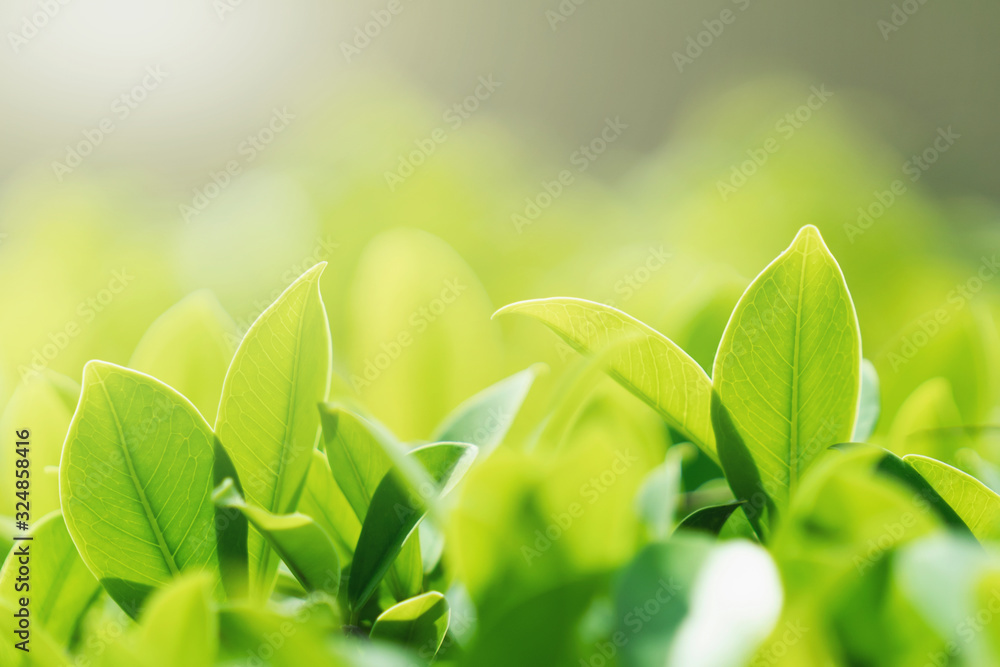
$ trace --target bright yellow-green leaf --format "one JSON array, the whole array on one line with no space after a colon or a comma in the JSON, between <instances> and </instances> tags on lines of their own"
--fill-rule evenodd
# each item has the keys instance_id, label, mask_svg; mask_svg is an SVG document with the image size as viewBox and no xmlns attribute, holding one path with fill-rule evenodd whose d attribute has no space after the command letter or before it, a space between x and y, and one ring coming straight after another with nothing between
<instances>
[{"instance_id":1,"label":"bright yellow-green leaf","mask_svg":"<svg viewBox=\"0 0 1000 667\"><path fill-rule=\"evenodd\" d=\"M444 595L434 591L401 602L382 613L376 620L371 631L371 639L394 642L410 648L425 663L430 663L440 648L446 635L450 619L450 610Z\"/></svg>"},{"instance_id":2,"label":"bright yellow-green leaf","mask_svg":"<svg viewBox=\"0 0 1000 667\"><path fill-rule=\"evenodd\" d=\"M58 478L43 472L46 466L58 466L62 449L79 393L79 387L69 378L49 371L29 376L18 386L0 418L0 432L12 438L14 433L23 429L30 429L31 503L32 516L40 517L60 508ZM14 516L15 482L13 471L19 457L11 439L8 446L0 447L0 493L0 515Z\"/></svg>"},{"instance_id":3,"label":"bright yellow-green leaf","mask_svg":"<svg viewBox=\"0 0 1000 667\"><path fill-rule=\"evenodd\" d=\"M1000 539L1000 496L973 477L940 461L919 455L907 455L902 459L915 469L951 507L967 525L977 539L983 541Z\"/></svg>"},{"instance_id":4,"label":"bright yellow-green leaf","mask_svg":"<svg viewBox=\"0 0 1000 667\"><path fill-rule=\"evenodd\" d=\"M214 421L217 412L224 379L234 353L237 336L236 324L209 290L201 290L191 294L169 309L152 324L138 344L129 362L130 367L153 376L174 388L189 398L207 420Z\"/></svg>"},{"instance_id":5,"label":"bright yellow-green leaf","mask_svg":"<svg viewBox=\"0 0 1000 667\"><path fill-rule=\"evenodd\" d=\"M761 519L783 511L797 488L804 470L830 445L849 441L854 431L860 394L861 348L857 317L844 277L815 227L805 226L789 247L750 284L730 319L715 361L713 415L721 462L738 499L749 501L744 509L759 528Z\"/></svg>"},{"instance_id":6,"label":"bright yellow-green leaf","mask_svg":"<svg viewBox=\"0 0 1000 667\"><path fill-rule=\"evenodd\" d=\"M150 590L165 585L182 571L203 568L219 576L212 497L215 435L192 404L168 386L147 375L107 363L91 361L86 365L80 404L70 427L60 466L61 499L67 527L85 563L125 611L133 615Z\"/></svg>"},{"instance_id":7,"label":"bright yellow-green leaf","mask_svg":"<svg viewBox=\"0 0 1000 667\"><path fill-rule=\"evenodd\" d=\"M144 667L173 667L181 664L187 667L213 667L218 649L218 620L212 597L213 580L203 574L194 574L178 579L175 583L159 592L151 599L141 618L138 640L138 648L144 663Z\"/></svg>"},{"instance_id":8,"label":"bright yellow-green leaf","mask_svg":"<svg viewBox=\"0 0 1000 667\"><path fill-rule=\"evenodd\" d=\"M944 460L953 460L956 452L970 444L971 439L962 426L964 422L957 406L951 383L945 377L934 377L919 385L907 398L896 413L889 434L891 448L897 455L916 454Z\"/></svg>"},{"instance_id":9,"label":"bright yellow-green leaf","mask_svg":"<svg viewBox=\"0 0 1000 667\"><path fill-rule=\"evenodd\" d=\"M306 479L319 432L319 417L315 405L325 399L329 389L331 370L331 346L329 326L319 288L319 278L326 263L321 263L306 272L287 289L251 326L235 354L223 387L216 430L236 469L247 502L275 514L285 514L294 511ZM268 595L277 570L278 559L262 535L252 527L248 542L251 590L262 596Z\"/></svg>"},{"instance_id":10,"label":"bright yellow-green leaf","mask_svg":"<svg viewBox=\"0 0 1000 667\"><path fill-rule=\"evenodd\" d=\"M38 628L30 628L29 633L28 653L15 647L15 643L20 642L22 638L9 631L0 646L0 663L5 667L68 667L73 664L66 653L56 640L43 630ZM21 608L12 606L7 599L0 597L0 616L8 623Z\"/></svg>"},{"instance_id":11,"label":"bright yellow-green leaf","mask_svg":"<svg viewBox=\"0 0 1000 667\"><path fill-rule=\"evenodd\" d=\"M361 524L333 477L326 455L316 450L313 454L313 462L310 468L306 485L299 502L298 511L312 518L334 540L341 562L350 562L360 532Z\"/></svg>"},{"instance_id":12,"label":"bright yellow-green leaf","mask_svg":"<svg viewBox=\"0 0 1000 667\"><path fill-rule=\"evenodd\" d=\"M67 530L61 513L55 511L36 523L29 534L33 539L16 542L11 555L6 561L0 574L0 597L5 598L10 605L17 608L21 597L29 597L32 622L36 628L44 629L53 640L64 646L68 645L81 617L100 590L99 584L80 558ZM17 591L21 551L25 550L30 568L29 589Z\"/></svg>"},{"instance_id":13,"label":"bright yellow-green leaf","mask_svg":"<svg viewBox=\"0 0 1000 667\"><path fill-rule=\"evenodd\" d=\"M696 362L675 344L657 331L615 308L580 299L568 298L552 298L511 304L501 309L497 314L519 313L529 315L543 322L570 345L582 353L592 353L612 345L620 338L633 338L608 360L609 373L620 383L659 412L664 419L707 453L713 460L717 460L715 440L711 422L711 380Z\"/></svg>"}]
</instances>

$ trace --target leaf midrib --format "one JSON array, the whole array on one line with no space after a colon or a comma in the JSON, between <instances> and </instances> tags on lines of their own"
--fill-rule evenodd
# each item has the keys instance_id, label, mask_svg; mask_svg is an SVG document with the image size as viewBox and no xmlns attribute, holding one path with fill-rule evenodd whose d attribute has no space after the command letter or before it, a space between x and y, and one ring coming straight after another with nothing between
<instances>
[{"instance_id":1,"label":"leaf midrib","mask_svg":"<svg viewBox=\"0 0 1000 667\"><path fill-rule=\"evenodd\" d=\"M795 329L793 333L793 352L790 407L789 471L789 495L793 495L798 482L799 448L799 370L801 334L801 323L803 296L805 284L807 260L810 249L810 238L806 237L804 241L805 246L802 251L800 275L795 311Z\"/></svg>"},{"instance_id":2,"label":"leaf midrib","mask_svg":"<svg viewBox=\"0 0 1000 667\"><path fill-rule=\"evenodd\" d=\"M180 571L174 558L170 551L160 527L136 472L127 444L119 417L106 386L103 377L98 382L104 394L119 436L121 446L130 476L147 518L148 523L152 529L165 562L172 575L177 576Z\"/></svg>"}]
</instances>

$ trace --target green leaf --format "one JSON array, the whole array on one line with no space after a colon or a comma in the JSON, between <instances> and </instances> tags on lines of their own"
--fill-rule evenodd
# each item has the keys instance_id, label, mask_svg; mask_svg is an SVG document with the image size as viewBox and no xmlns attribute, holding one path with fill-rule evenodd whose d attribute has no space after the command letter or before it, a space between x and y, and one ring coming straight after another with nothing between
<instances>
[{"instance_id":1,"label":"green leaf","mask_svg":"<svg viewBox=\"0 0 1000 667\"><path fill-rule=\"evenodd\" d=\"M440 593L432 591L400 603L383 612L375 621L370 634L372 639L394 642L412 649L425 663L430 663L442 645L448 629L450 618L450 609L444 596Z\"/></svg>"},{"instance_id":2,"label":"green leaf","mask_svg":"<svg viewBox=\"0 0 1000 667\"><path fill-rule=\"evenodd\" d=\"M294 511L306 479L318 436L319 420L315 405L326 398L331 378L331 343L329 326L319 288L319 282L325 263L320 263L304 273L254 322L238 348L225 379L216 427L217 432L236 469L247 503L275 514L285 514ZM248 543L251 591L260 596L268 596L274 581L279 560L257 529L251 528Z\"/></svg>"},{"instance_id":3,"label":"green leaf","mask_svg":"<svg viewBox=\"0 0 1000 667\"><path fill-rule=\"evenodd\" d=\"M305 489L299 503L298 511L312 518L333 540L341 560L345 563L351 560L357 540L360 534L361 524L333 477L327 457L323 452L315 451L310 469Z\"/></svg>"},{"instance_id":4,"label":"green leaf","mask_svg":"<svg viewBox=\"0 0 1000 667\"><path fill-rule=\"evenodd\" d=\"M14 644L22 639L9 632L14 629L8 625L10 629L5 634L4 641L0 643L0 663L5 667L67 667L79 663L70 660L68 656L58 642L45 631L39 628L30 628L29 653L16 648ZM7 626L7 619L13 619L15 613L21 608L13 606L7 599L0 597L0 616L4 619Z\"/></svg>"},{"instance_id":5,"label":"green leaf","mask_svg":"<svg viewBox=\"0 0 1000 667\"><path fill-rule=\"evenodd\" d=\"M477 451L474 445L455 443L439 443L420 447L409 452L408 456L423 466L433 480L434 488L415 490L394 468L382 481L376 490L368 513L363 523L349 581L348 596L352 609L359 609L369 598L399 553L404 543L427 512L427 500L433 496L443 496L457 484L474 461Z\"/></svg>"},{"instance_id":6,"label":"green leaf","mask_svg":"<svg viewBox=\"0 0 1000 667\"><path fill-rule=\"evenodd\" d=\"M695 451L691 445L683 443L668 450L664 462L648 473L637 494L636 505L640 516L647 527L650 537L656 541L663 541L669 538L673 526L678 499L681 490L682 464L686 455Z\"/></svg>"},{"instance_id":7,"label":"green leaf","mask_svg":"<svg viewBox=\"0 0 1000 667\"><path fill-rule=\"evenodd\" d=\"M34 525L30 533L31 539L17 542L11 556L6 561L0 575L0 595L16 608L25 593L16 590L19 567L19 549L26 549L30 563L30 587L31 613L35 627L44 629L53 640L63 646L68 646L81 618L100 590L100 585L80 558L60 512L54 512L43 518Z\"/></svg>"},{"instance_id":8,"label":"green leaf","mask_svg":"<svg viewBox=\"0 0 1000 667\"><path fill-rule=\"evenodd\" d=\"M30 430L31 494L30 504L33 516L40 517L60 508L58 476L43 473L47 466L58 466L62 449L79 395L79 387L70 379L50 371L32 374L19 384L4 408L0 423L0 431L10 437L10 446L0 447L0 491L0 516L15 516L15 477L13 472L18 458L13 438L14 433L26 428Z\"/></svg>"},{"instance_id":9,"label":"green leaf","mask_svg":"<svg viewBox=\"0 0 1000 667\"><path fill-rule=\"evenodd\" d=\"M952 508L980 541L1000 540L1000 496L973 477L940 461L919 455L907 455L902 459L916 470Z\"/></svg>"},{"instance_id":10,"label":"green leaf","mask_svg":"<svg viewBox=\"0 0 1000 667\"><path fill-rule=\"evenodd\" d=\"M878 423L881 412L881 396L879 378L874 365L865 358L862 362L860 402L857 421L851 440L855 442L865 442L872 436Z\"/></svg>"},{"instance_id":11,"label":"green leaf","mask_svg":"<svg viewBox=\"0 0 1000 667\"><path fill-rule=\"evenodd\" d=\"M510 304L494 314L522 313L540 320L576 350L585 354L599 351L623 337L635 337L609 360L609 372L613 378L656 410L671 425L706 452L714 461L718 461L711 420L711 381L699 365L673 342L649 326L614 308L585 300L570 298L552 298Z\"/></svg>"},{"instance_id":12,"label":"green leaf","mask_svg":"<svg viewBox=\"0 0 1000 667\"><path fill-rule=\"evenodd\" d=\"M325 404L320 406L323 436L330 468L337 485L353 511L357 521L358 537L377 488L393 465L389 450L402 448L385 429L340 406ZM423 570L418 537L407 540L400 557L394 563L387 581L396 600L408 599L420 591ZM357 541L351 543L353 553Z\"/></svg>"},{"instance_id":13,"label":"green leaf","mask_svg":"<svg viewBox=\"0 0 1000 667\"><path fill-rule=\"evenodd\" d=\"M746 503L743 501L737 501L720 505L705 507L695 511L686 517L678 526L678 530L684 530L705 532L717 536L734 512Z\"/></svg>"},{"instance_id":14,"label":"green leaf","mask_svg":"<svg viewBox=\"0 0 1000 667\"><path fill-rule=\"evenodd\" d=\"M212 497L214 435L204 419L182 395L150 376L107 363L92 361L85 366L82 396L67 437L60 467L61 498L66 525L85 563L124 610L134 616L146 595L188 569L204 569L219 574Z\"/></svg>"},{"instance_id":15,"label":"green leaf","mask_svg":"<svg viewBox=\"0 0 1000 667\"><path fill-rule=\"evenodd\" d=\"M514 421L532 385L544 366L536 365L511 376L491 386L467 400L455 409L437 429L431 440L438 442L463 442L479 446L480 456L485 458L502 442Z\"/></svg>"},{"instance_id":16,"label":"green leaf","mask_svg":"<svg viewBox=\"0 0 1000 667\"><path fill-rule=\"evenodd\" d=\"M169 309L154 322L142 337L129 362L130 367L153 376L174 388L188 398L208 420L215 420L224 379L234 353L234 341L238 340L236 324L209 290L201 290L191 294Z\"/></svg>"},{"instance_id":17,"label":"green leaf","mask_svg":"<svg viewBox=\"0 0 1000 667\"><path fill-rule=\"evenodd\" d=\"M268 541L303 587L310 592L324 592L335 598L340 588L341 565L334 543L328 534L308 516L298 513L279 516L246 504L235 488L231 480L226 480L214 493L215 502L222 506L237 509L243 513L251 523Z\"/></svg>"},{"instance_id":18,"label":"green leaf","mask_svg":"<svg viewBox=\"0 0 1000 667\"><path fill-rule=\"evenodd\" d=\"M854 307L843 276L816 228L808 225L799 232L792 244L751 283L731 316L714 365L713 419L722 466L737 498L748 502L744 510L763 538L774 517L785 510L806 469L828 446L849 440L854 431L860 391L861 355L859 329Z\"/></svg>"},{"instance_id":19,"label":"green leaf","mask_svg":"<svg viewBox=\"0 0 1000 667\"><path fill-rule=\"evenodd\" d=\"M202 573L184 576L152 597L142 616L138 636L138 645L145 667L173 667L177 665L188 667L213 667L218 649L218 619L212 598L213 581Z\"/></svg>"}]
</instances>

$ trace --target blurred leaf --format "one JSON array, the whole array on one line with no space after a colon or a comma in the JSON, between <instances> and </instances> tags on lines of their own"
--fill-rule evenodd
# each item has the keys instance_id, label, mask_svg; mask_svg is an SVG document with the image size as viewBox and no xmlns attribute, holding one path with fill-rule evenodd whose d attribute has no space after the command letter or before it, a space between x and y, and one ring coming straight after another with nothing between
<instances>
[{"instance_id":1,"label":"blurred leaf","mask_svg":"<svg viewBox=\"0 0 1000 667\"><path fill-rule=\"evenodd\" d=\"M127 613L135 615L149 590L162 586L184 570L207 569L218 575L214 512L210 496L212 488L215 438L210 428L191 403L155 378L107 363L92 361L85 366L83 392L67 437L60 470L62 504L68 529L85 563ZM119 557L122 552L130 554L126 562Z\"/></svg>"},{"instance_id":2,"label":"blurred leaf","mask_svg":"<svg viewBox=\"0 0 1000 667\"><path fill-rule=\"evenodd\" d=\"M486 457L502 442L516 417L534 381L544 367L536 365L513 375L491 386L467 400L455 409L436 430L432 440L438 442L463 442L476 445L479 449L481 457Z\"/></svg>"},{"instance_id":3,"label":"blurred leaf","mask_svg":"<svg viewBox=\"0 0 1000 667\"><path fill-rule=\"evenodd\" d=\"M0 663L6 667L68 667L74 664L59 643L40 628L30 628L29 653L15 648L15 643L21 641L20 637L11 633L0 645ZM13 619L20 607L14 607L5 597L0 597L0 614L6 619Z\"/></svg>"},{"instance_id":4,"label":"blurred leaf","mask_svg":"<svg viewBox=\"0 0 1000 667\"><path fill-rule=\"evenodd\" d=\"M1000 539L1000 496L973 477L940 461L917 455L907 455L902 459L915 469L954 510L962 519L979 541L986 541Z\"/></svg>"},{"instance_id":5,"label":"blurred leaf","mask_svg":"<svg viewBox=\"0 0 1000 667\"><path fill-rule=\"evenodd\" d=\"M35 523L30 533L32 540L18 542L0 572L0 597L5 598L11 607L17 608L21 597L28 597L31 601L30 611L34 630L42 628L57 645L68 646L84 613L100 591L100 586L79 556L60 512L53 512ZM17 588L20 562L19 548L27 549L30 568L30 581L26 582L30 588Z\"/></svg>"},{"instance_id":6,"label":"blurred leaf","mask_svg":"<svg viewBox=\"0 0 1000 667\"><path fill-rule=\"evenodd\" d=\"M953 462L957 450L969 445L969 440L962 426L963 422L949 381L942 377L929 379L915 389L904 402L897 413L891 427L890 438L891 447L898 455L919 454Z\"/></svg>"},{"instance_id":7,"label":"blurred leaf","mask_svg":"<svg viewBox=\"0 0 1000 667\"><path fill-rule=\"evenodd\" d=\"M434 489L414 489L396 473L387 474L374 493L370 509L363 523L349 581L348 594L352 609L357 610L367 601L399 553L404 543L427 511L426 498L436 495L444 495L454 487L469 468L477 453L475 446L456 443L438 443L414 449L408 454L425 468L433 480Z\"/></svg>"},{"instance_id":8,"label":"blurred leaf","mask_svg":"<svg viewBox=\"0 0 1000 667\"><path fill-rule=\"evenodd\" d=\"M636 336L636 340L620 349L609 363L612 377L659 412L666 421L687 436L713 459L717 460L715 443L710 416L711 382L699 365L674 343L650 327L614 308L580 299L554 298L510 304L495 314L523 313L540 320L576 350L586 354L613 344L616 338Z\"/></svg>"},{"instance_id":9,"label":"blurred leaf","mask_svg":"<svg viewBox=\"0 0 1000 667\"><path fill-rule=\"evenodd\" d=\"M200 290L189 295L164 313L148 329L134 351L128 365L132 368L155 377L189 398L207 420L215 421L224 380L238 340L236 325L210 290Z\"/></svg>"},{"instance_id":10,"label":"blurred leaf","mask_svg":"<svg viewBox=\"0 0 1000 667\"><path fill-rule=\"evenodd\" d=\"M319 419L315 405L326 399L331 375L331 347L329 326L319 289L319 278L326 263L320 263L299 277L252 325L235 354L223 387L216 430L236 469L247 503L275 514L294 512L305 483L319 431ZM251 591L262 598L270 594L279 560L260 532L252 528L248 539Z\"/></svg>"},{"instance_id":11,"label":"blurred leaf","mask_svg":"<svg viewBox=\"0 0 1000 667\"><path fill-rule=\"evenodd\" d=\"M431 592L402 602L381 613L371 630L371 639L394 642L412 649L423 663L429 664L440 649L448 629L450 617L450 609L444 596L437 592Z\"/></svg>"},{"instance_id":12,"label":"blurred leaf","mask_svg":"<svg viewBox=\"0 0 1000 667\"><path fill-rule=\"evenodd\" d=\"M214 501L220 505L240 510L250 522L268 541L295 577L308 592L323 592L336 599L340 587L341 567L335 545L327 533L309 517L303 514L276 515L246 504L233 485L231 480L227 480L214 493Z\"/></svg>"},{"instance_id":13,"label":"blurred leaf","mask_svg":"<svg viewBox=\"0 0 1000 667\"><path fill-rule=\"evenodd\" d=\"M142 657L142 664L151 667L173 667L177 665L196 667L213 667L218 649L218 621L212 598L213 580L209 577L198 574L185 576L152 597L141 618L138 641L138 651Z\"/></svg>"},{"instance_id":14,"label":"blurred leaf","mask_svg":"<svg viewBox=\"0 0 1000 667\"><path fill-rule=\"evenodd\" d=\"M851 440L855 442L866 442L874 432L879 420L881 408L881 402L878 374L873 364L864 358L861 369L861 389L858 418Z\"/></svg>"},{"instance_id":15,"label":"blurred leaf","mask_svg":"<svg viewBox=\"0 0 1000 667\"><path fill-rule=\"evenodd\" d=\"M671 448L667 453L666 460L647 474L637 495L636 502L639 514L646 525L651 539L657 541L664 541L669 537L673 527L678 500L681 489L681 464L686 453L685 448L694 449L689 445L682 444Z\"/></svg>"},{"instance_id":16,"label":"blurred leaf","mask_svg":"<svg viewBox=\"0 0 1000 667\"><path fill-rule=\"evenodd\" d=\"M70 379L50 371L27 377L17 388L0 416L0 432L11 434L27 428L30 432L31 488L31 507L33 516L41 516L60 509L58 477L42 474L43 469L48 466L58 466L64 441L75 409L80 390L78 385ZM13 472L4 472L0 477L0 516L14 516L15 490L15 478ZM14 471L18 456L12 441L10 446L0 448L0 471Z\"/></svg>"},{"instance_id":17,"label":"blurred leaf","mask_svg":"<svg viewBox=\"0 0 1000 667\"><path fill-rule=\"evenodd\" d=\"M723 468L737 498L748 502L744 509L763 538L777 514L784 512L806 469L828 446L849 440L854 430L860 389L861 352L857 317L842 274L815 227L807 226L801 229L792 244L753 281L739 302L727 328L715 362L713 416Z\"/></svg>"},{"instance_id":18,"label":"blurred leaf","mask_svg":"<svg viewBox=\"0 0 1000 667\"><path fill-rule=\"evenodd\" d=\"M735 511L745 504L744 500L730 503L702 508L692 513L682 520L677 530L701 531L717 536Z\"/></svg>"}]
</instances>

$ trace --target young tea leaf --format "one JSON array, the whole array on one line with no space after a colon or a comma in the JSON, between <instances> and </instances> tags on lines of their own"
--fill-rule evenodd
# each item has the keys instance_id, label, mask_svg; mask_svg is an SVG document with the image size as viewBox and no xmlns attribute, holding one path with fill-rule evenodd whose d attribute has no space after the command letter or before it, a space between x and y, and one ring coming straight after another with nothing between
<instances>
[{"instance_id":1,"label":"young tea leaf","mask_svg":"<svg viewBox=\"0 0 1000 667\"><path fill-rule=\"evenodd\" d=\"M687 516L678 526L678 530L700 531L717 536L735 511L745 504L745 500L730 503L702 508Z\"/></svg>"},{"instance_id":2,"label":"young tea leaf","mask_svg":"<svg viewBox=\"0 0 1000 667\"><path fill-rule=\"evenodd\" d=\"M1000 496L973 477L940 461L919 455L906 455L903 460L917 471L951 507L980 541L1000 540Z\"/></svg>"},{"instance_id":3,"label":"young tea leaf","mask_svg":"<svg viewBox=\"0 0 1000 667\"><path fill-rule=\"evenodd\" d=\"M310 468L305 489L299 503L298 511L312 518L333 540L341 560L345 563L351 560L360 532L361 524L333 477L326 455L322 452L316 451L312 453L314 459Z\"/></svg>"},{"instance_id":4,"label":"young tea leaf","mask_svg":"<svg viewBox=\"0 0 1000 667\"><path fill-rule=\"evenodd\" d=\"M61 499L67 527L85 563L125 611L134 616L146 595L188 569L208 570L218 577L218 560L212 498L214 434L199 413L183 396L150 376L107 363L92 361L85 366L82 395L67 436L60 467Z\"/></svg>"},{"instance_id":5,"label":"young tea leaf","mask_svg":"<svg viewBox=\"0 0 1000 667\"><path fill-rule=\"evenodd\" d=\"M359 609L369 598L398 555L404 543L426 513L428 499L432 496L443 496L457 484L474 461L477 451L476 446L457 443L438 443L413 449L408 455L426 469L435 486L431 489L414 489L395 469L387 474L376 490L368 513L363 524L349 580L348 596L352 609Z\"/></svg>"},{"instance_id":6,"label":"young tea leaf","mask_svg":"<svg viewBox=\"0 0 1000 667\"><path fill-rule=\"evenodd\" d=\"M236 469L247 503L275 514L284 514L294 511L306 479L319 431L319 418L315 405L326 398L331 378L331 343L329 326L319 287L319 281L325 262L304 273L253 323L236 352L225 379L215 429ZM248 543L251 591L264 598L270 593L279 560L258 530L251 528Z\"/></svg>"},{"instance_id":7,"label":"young tea leaf","mask_svg":"<svg viewBox=\"0 0 1000 667\"><path fill-rule=\"evenodd\" d=\"M634 318L612 307L580 299L568 298L551 298L510 304L495 314L522 313L533 317L544 323L571 346L582 353L593 353L611 345L619 338L634 337L628 344L621 346L608 362L609 372L617 381L656 410L672 426L705 451L714 461L718 461L710 414L712 389L711 380L696 362L668 338Z\"/></svg>"},{"instance_id":8,"label":"young tea leaf","mask_svg":"<svg viewBox=\"0 0 1000 667\"><path fill-rule=\"evenodd\" d=\"M744 509L762 537L774 517L784 511L806 468L829 446L849 440L854 431L860 391L861 356L859 328L854 308L843 275L815 227L805 226L789 247L754 280L738 303L725 332L714 365L713 419L722 466L737 498L748 502Z\"/></svg>"},{"instance_id":9,"label":"young tea leaf","mask_svg":"<svg viewBox=\"0 0 1000 667\"><path fill-rule=\"evenodd\" d=\"M55 511L38 521L31 530L32 541L19 541L12 556L7 559L0 573L0 596L15 608L19 606L19 598L30 592L31 614L37 628L43 628L51 638L61 646L68 646L81 618L100 590L100 585L80 558L67 530L62 514ZM27 550L30 572L29 588L19 592L16 588L20 564L18 549Z\"/></svg>"},{"instance_id":10,"label":"young tea leaf","mask_svg":"<svg viewBox=\"0 0 1000 667\"><path fill-rule=\"evenodd\" d=\"M394 642L410 648L426 663L430 663L442 645L448 629L450 618L450 610L444 595L433 591L402 602L388 609L377 618L370 633L371 639Z\"/></svg>"}]
</instances>

